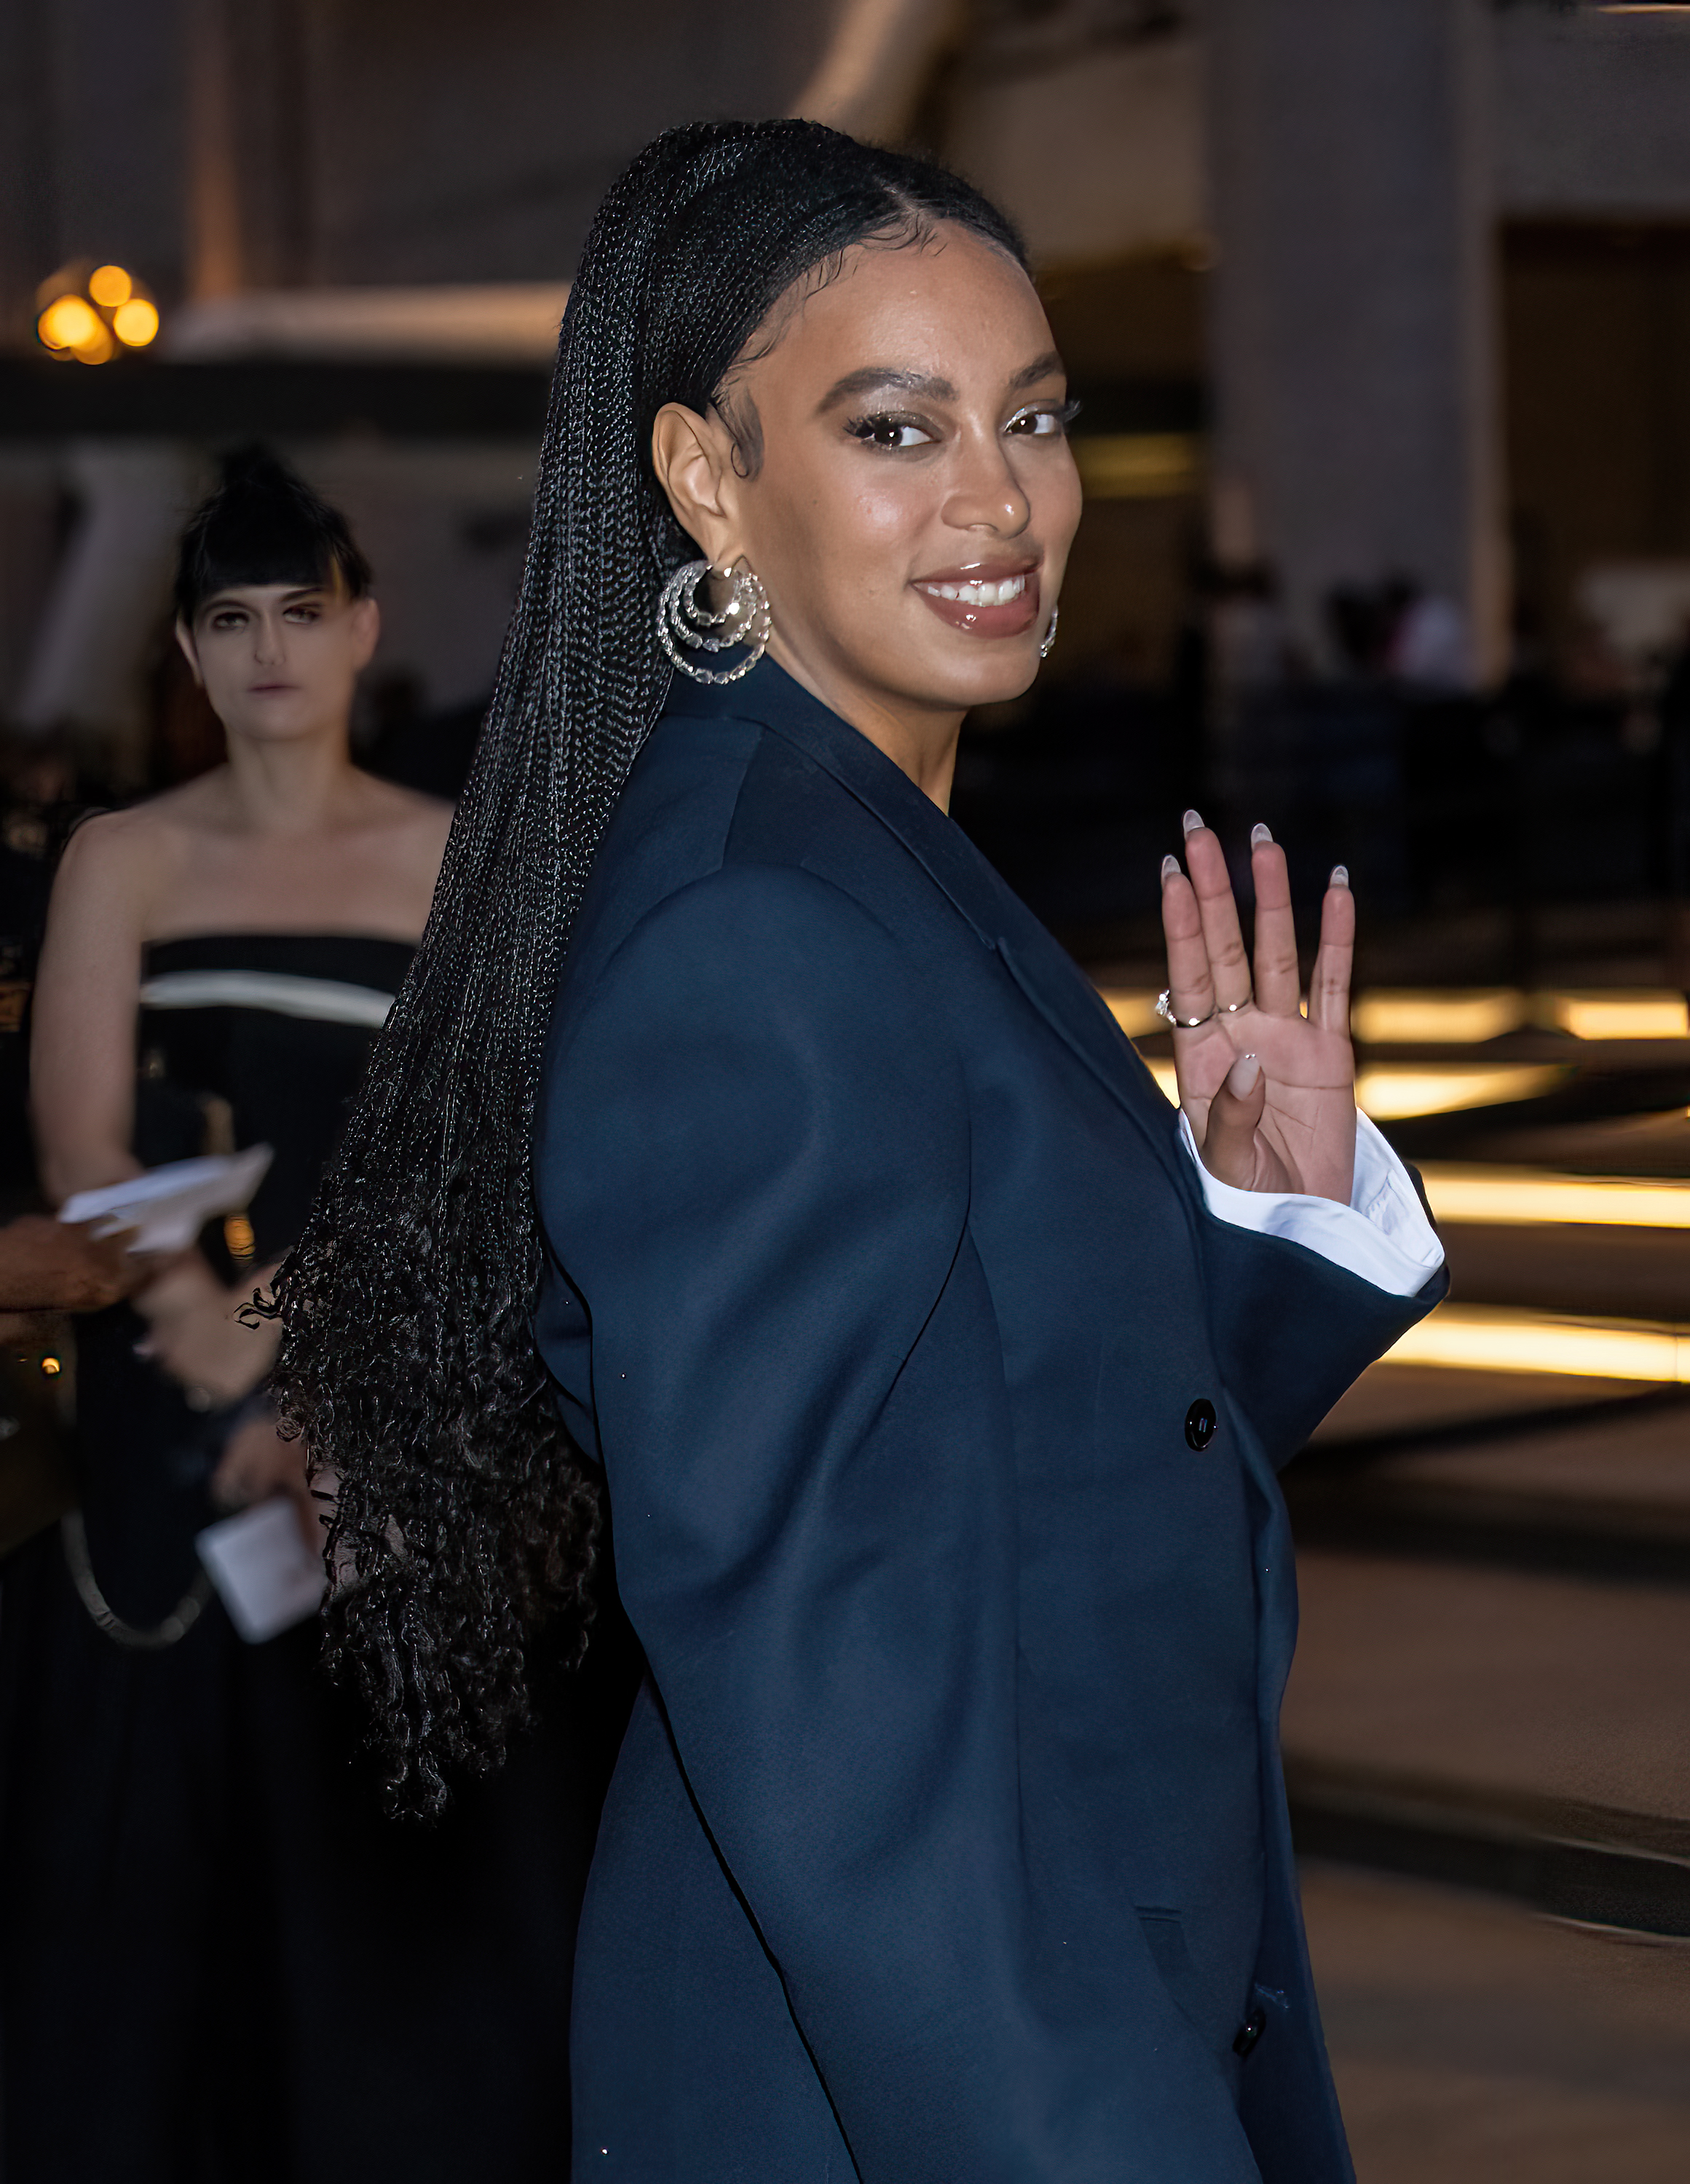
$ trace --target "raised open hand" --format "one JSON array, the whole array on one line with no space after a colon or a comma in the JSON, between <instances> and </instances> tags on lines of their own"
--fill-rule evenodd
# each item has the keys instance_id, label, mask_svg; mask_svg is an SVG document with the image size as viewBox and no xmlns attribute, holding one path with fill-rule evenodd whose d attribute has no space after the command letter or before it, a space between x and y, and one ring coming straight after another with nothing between
<instances>
[{"instance_id":1,"label":"raised open hand","mask_svg":"<svg viewBox=\"0 0 1690 2184\"><path fill-rule=\"evenodd\" d=\"M1325 896L1306 1019L1302 1012L1296 935L1285 854L1263 825L1252 831L1252 866L1257 901L1253 977L1221 844L1195 811L1185 816L1187 878L1173 855L1163 861L1162 903L1180 1101L1209 1172L1236 1189L1321 1195L1347 1204L1353 1190L1356 1129L1349 1005L1355 910L1343 866L1336 867Z\"/></svg>"}]
</instances>

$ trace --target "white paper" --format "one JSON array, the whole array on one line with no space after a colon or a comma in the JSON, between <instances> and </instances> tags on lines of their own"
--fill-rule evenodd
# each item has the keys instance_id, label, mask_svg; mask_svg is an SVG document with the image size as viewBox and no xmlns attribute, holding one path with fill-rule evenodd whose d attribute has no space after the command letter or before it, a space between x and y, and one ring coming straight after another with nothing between
<instances>
[{"instance_id":1,"label":"white paper","mask_svg":"<svg viewBox=\"0 0 1690 2184\"><path fill-rule=\"evenodd\" d=\"M98 1222L97 1234L108 1235L131 1227L137 1232L128 1248L132 1251L158 1252L187 1250L208 1220L245 1210L274 1157L269 1145L257 1145L234 1155L210 1156L161 1166L115 1184L75 1194L61 1206L58 1218L67 1223Z\"/></svg>"},{"instance_id":2,"label":"white paper","mask_svg":"<svg viewBox=\"0 0 1690 2184\"><path fill-rule=\"evenodd\" d=\"M302 1536L292 1500L280 1496L269 1499L201 1531L195 1540L198 1554L240 1636L248 1643L261 1644L317 1613L327 1584L322 1558L310 1552Z\"/></svg>"}]
</instances>

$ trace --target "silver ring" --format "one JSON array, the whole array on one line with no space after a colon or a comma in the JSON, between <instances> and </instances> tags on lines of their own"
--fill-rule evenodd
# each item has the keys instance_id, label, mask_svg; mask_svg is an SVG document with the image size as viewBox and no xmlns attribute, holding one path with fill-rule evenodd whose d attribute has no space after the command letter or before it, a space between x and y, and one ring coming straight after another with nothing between
<instances>
[{"instance_id":1,"label":"silver ring","mask_svg":"<svg viewBox=\"0 0 1690 2184\"><path fill-rule=\"evenodd\" d=\"M1164 989L1155 1004L1155 1013L1172 1026L1181 1028L1197 1028L1222 1014L1235 1015L1253 1000L1253 992L1237 1003L1224 1005L1217 1004L1207 1015L1191 1018L1179 1017L1171 1008L1171 991Z\"/></svg>"},{"instance_id":2,"label":"silver ring","mask_svg":"<svg viewBox=\"0 0 1690 2184\"><path fill-rule=\"evenodd\" d=\"M1171 1026L1185 1028L1196 1028L1211 1021L1220 1012L1219 1007L1213 1009L1206 1015L1191 1018L1184 1018L1176 1015L1171 1006L1171 990L1164 989L1158 997L1155 1006L1155 1013Z\"/></svg>"}]
</instances>

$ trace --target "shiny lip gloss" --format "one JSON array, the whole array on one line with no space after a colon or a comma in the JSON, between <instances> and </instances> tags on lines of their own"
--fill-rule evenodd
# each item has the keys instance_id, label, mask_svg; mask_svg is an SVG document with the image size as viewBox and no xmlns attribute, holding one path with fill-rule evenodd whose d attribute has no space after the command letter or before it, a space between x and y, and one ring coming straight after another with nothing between
<instances>
[{"instance_id":1,"label":"shiny lip gloss","mask_svg":"<svg viewBox=\"0 0 1690 2184\"><path fill-rule=\"evenodd\" d=\"M990 638L1025 635L1038 621L1040 599L1037 561L1023 559L1010 563L979 563L934 573L912 581L912 588L931 611L950 626L972 635ZM1007 588L1012 593L1007 599L1001 595Z\"/></svg>"}]
</instances>

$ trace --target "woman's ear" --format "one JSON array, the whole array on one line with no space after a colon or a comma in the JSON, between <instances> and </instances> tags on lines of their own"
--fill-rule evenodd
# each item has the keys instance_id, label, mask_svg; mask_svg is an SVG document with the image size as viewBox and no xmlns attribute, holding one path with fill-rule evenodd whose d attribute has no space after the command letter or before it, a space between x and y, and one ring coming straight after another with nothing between
<instances>
[{"instance_id":1,"label":"woman's ear","mask_svg":"<svg viewBox=\"0 0 1690 2184\"><path fill-rule=\"evenodd\" d=\"M352 631L354 665L359 671L367 665L374 654L380 638L381 621L379 606L374 597L366 593L354 600L351 610Z\"/></svg>"},{"instance_id":2,"label":"woman's ear","mask_svg":"<svg viewBox=\"0 0 1690 2184\"><path fill-rule=\"evenodd\" d=\"M192 633L187 624L179 616L175 622L175 637L190 666L195 682L203 688L205 685Z\"/></svg>"},{"instance_id":3,"label":"woman's ear","mask_svg":"<svg viewBox=\"0 0 1690 2184\"><path fill-rule=\"evenodd\" d=\"M733 439L717 415L703 416L681 404L671 403L659 410L653 426L652 458L655 473L682 528L698 543L708 560L717 569L731 566L743 550L737 538L739 478L733 461Z\"/></svg>"}]
</instances>

